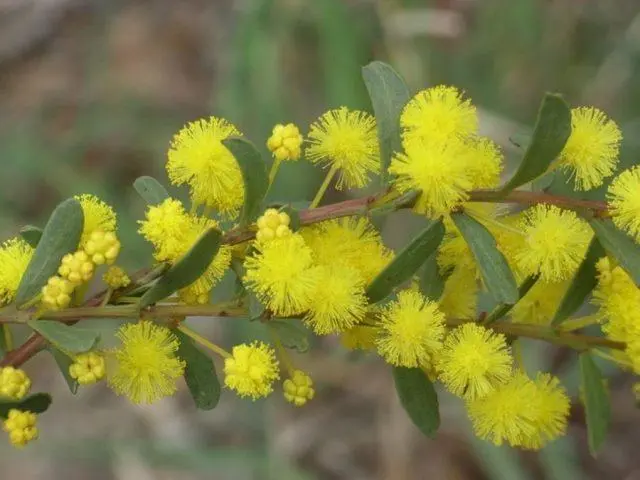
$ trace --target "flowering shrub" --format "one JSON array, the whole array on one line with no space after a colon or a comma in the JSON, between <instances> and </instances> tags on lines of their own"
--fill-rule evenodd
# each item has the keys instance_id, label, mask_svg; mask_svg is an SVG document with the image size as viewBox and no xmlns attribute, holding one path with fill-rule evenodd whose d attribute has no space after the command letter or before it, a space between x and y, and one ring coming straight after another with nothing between
<instances>
[{"instance_id":1,"label":"flowering shrub","mask_svg":"<svg viewBox=\"0 0 640 480\"><path fill-rule=\"evenodd\" d=\"M635 375L640 369L640 165L618 172L621 131L604 113L592 107L569 108L559 95L547 94L517 170L503 185L503 156L497 144L479 134L476 108L463 92L452 86L436 86L411 96L401 78L388 66L376 61L362 70L375 115L342 107L327 112L312 124L304 138L295 124L276 125L265 146L274 156L269 173L260 151L230 122L214 117L189 123L172 140L165 169L171 184L189 189L190 205L182 204L155 179L143 176L133 184L148 205L138 231L153 247L153 261L135 273L116 265L121 248L114 209L89 193L58 204L44 228L26 227L0 247L0 414L11 444L21 447L38 437L37 419L52 402L46 393L29 394L33 385L22 365L44 348L52 354L72 393L102 381L135 404L152 403L177 391L183 376L198 409L214 409L220 396L220 384L239 396L257 400L278 390L291 405L302 406L321 395L309 373L298 368L287 350L308 348L308 335L339 335L344 348L364 350L390 365L401 402L419 430L434 437L439 425L437 383L462 400L477 436L498 444L537 450L566 432L570 400L558 378L547 372L526 373L517 352L519 343L534 338L577 351L590 444L594 452L605 438L609 413L606 383L592 357L600 357ZM305 159L327 170L324 182L306 208L264 200L280 168ZM259 341L224 347L190 329L184 319L191 316L232 317L266 325L271 343ZM396 254L385 246L371 219L409 208L428 225ZM320 206L333 179L337 189L355 189L381 181L378 194ZM561 197L539 188L538 178L568 171L575 192ZM104 348L98 333L83 320L100 317L119 322L115 348ZM223 302L211 291L226 273L237 278L235 298ZM34 332L22 345L12 345L13 324L27 325ZM579 193L609 183L607 195L599 201L581 199ZM478 299L481 295L494 302L491 311L479 311ZM101 277L103 288L90 295L87 284ZM573 317L585 302L592 305L592 315ZM210 354L223 359L217 371Z\"/></svg>"}]
</instances>

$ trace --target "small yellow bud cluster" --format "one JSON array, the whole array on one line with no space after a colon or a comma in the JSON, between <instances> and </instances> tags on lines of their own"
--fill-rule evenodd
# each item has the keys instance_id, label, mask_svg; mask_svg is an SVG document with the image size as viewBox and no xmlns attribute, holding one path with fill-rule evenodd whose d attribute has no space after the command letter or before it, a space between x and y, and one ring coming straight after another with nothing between
<instances>
[{"instance_id":1,"label":"small yellow bud cluster","mask_svg":"<svg viewBox=\"0 0 640 480\"><path fill-rule=\"evenodd\" d=\"M191 288L186 288L179 291L178 295L180 302L186 305L206 305L209 301L209 292L199 292Z\"/></svg>"},{"instance_id":2,"label":"small yellow bud cluster","mask_svg":"<svg viewBox=\"0 0 640 480\"><path fill-rule=\"evenodd\" d=\"M283 384L284 396L287 401L299 407L305 405L307 401L312 400L315 394L311 377L301 370L296 370L290 379L285 380Z\"/></svg>"},{"instance_id":3,"label":"small yellow bud cluster","mask_svg":"<svg viewBox=\"0 0 640 480\"><path fill-rule=\"evenodd\" d=\"M100 230L96 230L91 235L84 248L84 250L90 257L93 262L97 265L105 264L110 265L114 263L120 252L121 245L115 233L113 232L105 232Z\"/></svg>"},{"instance_id":4,"label":"small yellow bud cluster","mask_svg":"<svg viewBox=\"0 0 640 480\"><path fill-rule=\"evenodd\" d=\"M291 123L286 125L278 124L273 128L272 134L267 141L267 146L272 153L277 161L294 160L299 160L301 153L301 146L303 142L303 138L297 126Z\"/></svg>"},{"instance_id":5,"label":"small yellow bud cluster","mask_svg":"<svg viewBox=\"0 0 640 480\"><path fill-rule=\"evenodd\" d=\"M69 370L69 375L82 385L89 385L97 382L104 378L105 374L105 360L103 356L98 353L92 352L76 355L73 364L70 365Z\"/></svg>"},{"instance_id":6,"label":"small yellow bud cluster","mask_svg":"<svg viewBox=\"0 0 640 480\"><path fill-rule=\"evenodd\" d=\"M95 267L93 263L85 251L79 250L79 251L65 255L59 268L58 272L60 276L68 281L75 286L79 286L81 284L89 281L93 275Z\"/></svg>"},{"instance_id":7,"label":"small yellow bud cluster","mask_svg":"<svg viewBox=\"0 0 640 480\"><path fill-rule=\"evenodd\" d=\"M0 368L0 396L15 400L20 400L28 393L31 386L31 381L23 370L9 366L7 367Z\"/></svg>"},{"instance_id":8,"label":"small yellow bud cluster","mask_svg":"<svg viewBox=\"0 0 640 480\"><path fill-rule=\"evenodd\" d=\"M258 231L256 235L256 240L259 242L266 242L278 238L282 238L291 235L290 222L290 218L288 214L284 212L280 212L273 208L269 208L265 212L257 221Z\"/></svg>"},{"instance_id":9,"label":"small yellow bud cluster","mask_svg":"<svg viewBox=\"0 0 640 480\"><path fill-rule=\"evenodd\" d=\"M121 267L115 266L111 266L103 276L104 281L110 288L115 289L127 287L131 281L129 277L125 271Z\"/></svg>"},{"instance_id":10,"label":"small yellow bud cluster","mask_svg":"<svg viewBox=\"0 0 640 480\"><path fill-rule=\"evenodd\" d=\"M29 411L22 411L15 409L9 410L7 419L4 421L3 428L9 435L10 442L17 447L22 447L38 437L38 430L35 425L36 423L36 415Z\"/></svg>"},{"instance_id":11,"label":"small yellow bud cluster","mask_svg":"<svg viewBox=\"0 0 640 480\"><path fill-rule=\"evenodd\" d=\"M59 276L52 276L42 290L42 302L45 307L51 310L57 310L65 308L71 303L71 295L74 289L74 284L67 279Z\"/></svg>"}]
</instances>

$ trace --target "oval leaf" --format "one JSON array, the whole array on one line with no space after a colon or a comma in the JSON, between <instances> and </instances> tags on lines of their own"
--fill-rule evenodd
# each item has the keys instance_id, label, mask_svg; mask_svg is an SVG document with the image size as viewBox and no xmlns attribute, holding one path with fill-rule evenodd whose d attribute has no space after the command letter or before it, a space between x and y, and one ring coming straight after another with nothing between
<instances>
[{"instance_id":1,"label":"oval leaf","mask_svg":"<svg viewBox=\"0 0 640 480\"><path fill-rule=\"evenodd\" d=\"M505 194L517 187L532 181L546 172L551 164L562 151L571 133L571 112L569 107L560 95L547 93L541 104L531 140L518 169L512 178L501 190Z\"/></svg>"},{"instance_id":2,"label":"oval leaf","mask_svg":"<svg viewBox=\"0 0 640 480\"><path fill-rule=\"evenodd\" d=\"M382 182L386 184L387 176L387 170L394 152L402 151L399 117L404 107L410 99L410 92L401 76L388 64L379 61L375 61L362 68L363 79L371 100L376 119L381 162L380 169Z\"/></svg>"},{"instance_id":3,"label":"oval leaf","mask_svg":"<svg viewBox=\"0 0 640 480\"><path fill-rule=\"evenodd\" d=\"M480 223L465 213L455 213L451 217L469 246L479 267L485 285L496 301L505 304L515 304L519 298L518 286L505 258L497 248L495 240L489 231Z\"/></svg>"},{"instance_id":4,"label":"oval leaf","mask_svg":"<svg viewBox=\"0 0 640 480\"><path fill-rule=\"evenodd\" d=\"M441 219L432 223L413 239L405 249L397 255L375 279L371 283L368 287L366 293L371 303L375 303L382 300L392 293L395 288L411 278L414 274L436 249L440 244L444 236L445 229Z\"/></svg>"},{"instance_id":5,"label":"oval leaf","mask_svg":"<svg viewBox=\"0 0 640 480\"><path fill-rule=\"evenodd\" d=\"M186 362L186 366L184 376L186 383L197 407L202 410L210 410L216 407L219 401L221 390L214 363L211 358L194 345L192 340L179 330L173 330L181 343L178 352L178 356Z\"/></svg>"},{"instance_id":6,"label":"oval leaf","mask_svg":"<svg viewBox=\"0 0 640 480\"><path fill-rule=\"evenodd\" d=\"M164 186L158 182L155 178L148 176L143 176L135 179L133 186L142 199L149 205L156 205L161 203L166 199L170 197Z\"/></svg>"},{"instance_id":7,"label":"oval leaf","mask_svg":"<svg viewBox=\"0 0 640 480\"><path fill-rule=\"evenodd\" d=\"M441 274L437 261L437 250L429 256L424 265L420 274L420 290L425 297L435 301L439 300L444 290L445 283L447 279L453 271L451 268L447 275Z\"/></svg>"},{"instance_id":8,"label":"oval leaf","mask_svg":"<svg viewBox=\"0 0 640 480\"><path fill-rule=\"evenodd\" d=\"M590 224L602 246L619 261L621 266L631 277L638 286L640 286L640 245L625 233L615 227L611 220L599 219L590 219Z\"/></svg>"},{"instance_id":9,"label":"oval leaf","mask_svg":"<svg viewBox=\"0 0 640 480\"><path fill-rule=\"evenodd\" d=\"M606 254L600 243L597 239L593 239L584 258L560 304L552 320L551 325L555 326L559 325L577 311L583 304L585 300L597 284L597 273L596 264L599 259Z\"/></svg>"},{"instance_id":10,"label":"oval leaf","mask_svg":"<svg viewBox=\"0 0 640 480\"><path fill-rule=\"evenodd\" d=\"M36 248L42 236L43 232L41 228L31 225L27 225L22 228L19 232L21 236L31 247Z\"/></svg>"},{"instance_id":11,"label":"oval leaf","mask_svg":"<svg viewBox=\"0 0 640 480\"><path fill-rule=\"evenodd\" d=\"M266 165L261 155L252 143L241 137L230 137L222 142L231 152L237 161L243 176L245 196L242 212L240 216L240 226L246 226L257 218L262 209L262 203L269 187L269 183Z\"/></svg>"},{"instance_id":12,"label":"oval leaf","mask_svg":"<svg viewBox=\"0 0 640 480\"><path fill-rule=\"evenodd\" d=\"M393 367L393 374L396 391L403 407L412 421L422 433L431 438L435 437L440 424L439 405L436 391L432 383L425 373L420 368L415 368Z\"/></svg>"},{"instance_id":13,"label":"oval leaf","mask_svg":"<svg viewBox=\"0 0 640 480\"><path fill-rule=\"evenodd\" d=\"M215 228L210 228L202 235L189 251L162 276L150 289L145 292L140 301L140 307L145 308L171 295L175 292L190 285L198 279L207 269L213 260L219 249L221 237L221 232Z\"/></svg>"},{"instance_id":14,"label":"oval leaf","mask_svg":"<svg viewBox=\"0 0 640 480\"><path fill-rule=\"evenodd\" d=\"M38 393L29 396L19 401L9 401L0 399L0 417L6 419L10 410L13 409L17 409L21 411L29 411L33 413L38 414L45 412L52 403L52 399L50 395L45 393Z\"/></svg>"},{"instance_id":15,"label":"oval leaf","mask_svg":"<svg viewBox=\"0 0 640 480\"><path fill-rule=\"evenodd\" d=\"M60 322L43 320L28 320L28 325L41 335L53 345L67 352L76 353L86 352L92 349L98 341L100 336L98 332L90 329L78 326L70 326Z\"/></svg>"},{"instance_id":16,"label":"oval leaf","mask_svg":"<svg viewBox=\"0 0 640 480\"><path fill-rule=\"evenodd\" d=\"M83 229L83 212L79 202L74 199L67 199L56 207L43 231L42 237L24 274L16 295L16 305L22 305L38 295L50 277L56 274L63 256L77 249Z\"/></svg>"},{"instance_id":17,"label":"oval leaf","mask_svg":"<svg viewBox=\"0 0 640 480\"><path fill-rule=\"evenodd\" d=\"M284 347L297 350L300 353L306 353L309 348L309 331L302 323L299 319L274 319L267 322L268 327L273 329L274 332Z\"/></svg>"},{"instance_id":18,"label":"oval leaf","mask_svg":"<svg viewBox=\"0 0 640 480\"><path fill-rule=\"evenodd\" d=\"M76 379L70 376L69 369L73 362L73 360L67 355L58 349L50 345L47 349L54 359L71 393L75 395L77 392L79 385Z\"/></svg>"},{"instance_id":19,"label":"oval leaf","mask_svg":"<svg viewBox=\"0 0 640 480\"><path fill-rule=\"evenodd\" d=\"M584 394L585 414L588 433L588 442L591 453L595 456L598 450L604 441L609 427L610 417L611 412L609 397L604 384L602 374L589 353L582 353L579 358L581 381Z\"/></svg>"}]
</instances>

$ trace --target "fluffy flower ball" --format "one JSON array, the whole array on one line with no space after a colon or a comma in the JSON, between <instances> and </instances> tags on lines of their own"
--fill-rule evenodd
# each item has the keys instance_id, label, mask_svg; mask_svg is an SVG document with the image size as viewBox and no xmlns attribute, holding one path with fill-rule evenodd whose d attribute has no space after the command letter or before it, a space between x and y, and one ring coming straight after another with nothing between
<instances>
[{"instance_id":1,"label":"fluffy flower ball","mask_svg":"<svg viewBox=\"0 0 640 480\"><path fill-rule=\"evenodd\" d=\"M22 238L13 238L3 243L0 247L0 306L6 305L14 300L19 286L25 271L33 255L34 250Z\"/></svg>"},{"instance_id":2,"label":"fluffy flower ball","mask_svg":"<svg viewBox=\"0 0 640 480\"><path fill-rule=\"evenodd\" d=\"M640 166L636 166L632 168L624 171L618 176L613 181L609 187L607 197L609 210L611 213L613 222L617 227L626 232L634 238L637 243L640 243Z\"/></svg>"},{"instance_id":3,"label":"fluffy flower ball","mask_svg":"<svg viewBox=\"0 0 640 480\"><path fill-rule=\"evenodd\" d=\"M273 382L279 378L279 370L273 349L262 342L255 342L249 345L245 344L238 345L233 348L231 357L226 358L224 363L225 385L236 392L240 397L250 397L254 400L266 396L273 391Z\"/></svg>"},{"instance_id":4,"label":"fluffy flower ball","mask_svg":"<svg viewBox=\"0 0 640 480\"><path fill-rule=\"evenodd\" d=\"M115 232L116 228L116 213L112 207L94 195L88 194L83 194L78 196L74 197L80 204L83 211L84 219L84 225L80 243L80 247L84 247L89 240L92 233L96 231L109 232Z\"/></svg>"}]
</instances>

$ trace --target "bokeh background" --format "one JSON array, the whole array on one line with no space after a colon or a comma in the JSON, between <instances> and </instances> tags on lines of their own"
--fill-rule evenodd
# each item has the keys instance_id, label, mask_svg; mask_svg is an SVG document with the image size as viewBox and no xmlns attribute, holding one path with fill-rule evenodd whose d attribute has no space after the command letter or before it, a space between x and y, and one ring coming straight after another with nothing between
<instances>
[{"instance_id":1,"label":"bokeh background","mask_svg":"<svg viewBox=\"0 0 640 480\"><path fill-rule=\"evenodd\" d=\"M374 58L393 64L414 90L446 82L464 88L480 109L482 132L498 141L509 158L518 158L518 138L527 134L544 91L563 92L572 105L592 104L604 109L618 121L625 134L623 162L637 162L640 127L640 3L631 0L0 0L0 239L12 236L22 224L41 224L55 203L75 193L94 192L117 207L126 266L135 268L150 261L150 250L134 233L145 208L130 186L136 177L145 173L166 181L163 166L169 139L186 121L212 114L228 118L257 143L262 145L274 123L294 121L304 128L327 108L341 106L371 110L359 69ZM184 387L177 396L148 407L134 407L99 385L72 397L46 352L26 366L38 391L52 391L55 404L41 419L41 440L23 451L15 451L0 439L0 478L45 479L415 479L640 479L640 416L630 392L630 378L614 374L610 381L614 415L609 440L596 460L589 456L581 406L573 406L569 435L538 453L523 453L474 440L458 399L441 394L442 426L437 441L427 440L410 424L397 401L387 367L373 358L345 353L334 338L315 343L310 353L297 359L317 382L317 398L304 409L294 409L277 395L256 404L225 394L217 410L198 413ZM578 392L575 356L530 341L525 350L526 367L550 369L560 375L574 399ZM321 172L302 162L282 168L274 193L281 200L309 199L321 180ZM226 344L263 334L257 326L231 320L193 319L191 325ZM390 247L400 248L420 221L401 213L380 226ZM344 198L344 194L330 193L328 200Z\"/></svg>"}]
</instances>

